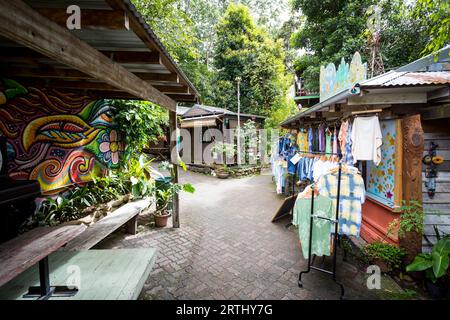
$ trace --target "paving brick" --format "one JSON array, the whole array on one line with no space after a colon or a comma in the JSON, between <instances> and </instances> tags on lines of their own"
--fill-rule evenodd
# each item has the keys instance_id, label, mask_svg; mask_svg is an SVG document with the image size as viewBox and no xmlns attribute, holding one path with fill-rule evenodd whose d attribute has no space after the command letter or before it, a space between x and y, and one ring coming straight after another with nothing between
<instances>
[{"instance_id":1,"label":"paving brick","mask_svg":"<svg viewBox=\"0 0 450 320\"><path fill-rule=\"evenodd\" d=\"M271 223L271 219L282 202L282 197L277 196L270 176L265 175L236 179L220 180L213 177L183 171L180 176L182 182L191 182L196 188L195 194L181 194L181 228L152 229L147 226L140 226L140 232L134 236L128 236L119 232L112 235L100 244L100 248L126 248L153 247L158 249L157 261L153 270L145 285L141 295L141 299L246 299L338 299L338 291L331 277L312 272L304 276L304 289L300 289L297 284L298 273L307 268L301 252L296 228L285 229L286 221ZM364 286L364 275L348 262L344 262L340 259L338 264L340 280L346 285L348 299L356 298L373 299L378 297Z\"/></svg>"}]
</instances>

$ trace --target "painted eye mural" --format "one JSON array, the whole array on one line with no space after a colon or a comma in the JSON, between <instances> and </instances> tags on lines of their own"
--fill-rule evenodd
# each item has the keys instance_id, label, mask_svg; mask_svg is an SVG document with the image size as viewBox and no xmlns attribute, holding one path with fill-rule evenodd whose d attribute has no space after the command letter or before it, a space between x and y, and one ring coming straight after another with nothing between
<instances>
[{"instance_id":1,"label":"painted eye mural","mask_svg":"<svg viewBox=\"0 0 450 320\"><path fill-rule=\"evenodd\" d=\"M56 194L73 185L80 185L92 180L92 176L104 174L107 169L120 167L120 160L125 148L121 136L113 126L112 115L112 108L103 100L93 100L89 97L50 89L39 89L31 87L26 88L13 80L3 79L0 89L0 134L8 139L8 171L11 178L18 179L34 179L40 181L41 191L45 194Z\"/></svg>"}]
</instances>

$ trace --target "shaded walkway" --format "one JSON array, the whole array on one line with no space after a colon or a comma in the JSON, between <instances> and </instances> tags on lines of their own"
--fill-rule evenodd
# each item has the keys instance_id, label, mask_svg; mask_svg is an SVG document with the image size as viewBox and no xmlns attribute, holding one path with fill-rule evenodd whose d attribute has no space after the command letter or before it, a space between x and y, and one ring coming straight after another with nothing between
<instances>
[{"instance_id":1,"label":"shaded walkway","mask_svg":"<svg viewBox=\"0 0 450 320\"><path fill-rule=\"evenodd\" d=\"M306 263L301 254L296 229L289 230L284 227L288 220L272 225L271 219L281 203L281 197L275 194L275 189L270 176L264 175L238 179L220 180L213 177L188 172L181 174L181 181L193 183L197 190L195 194L182 194L181 199L181 229L146 229L135 236L127 236L119 233L107 239L101 244L101 248L145 247L154 247L158 249L157 263L142 292L142 298L147 299L336 299L340 296L338 288L329 277L313 271L304 277L304 290L297 287L297 278L299 271L305 269ZM343 262L339 259L339 277L345 285L347 299L371 299L376 298L375 292L368 290L365 285L364 273L351 264Z\"/></svg>"}]
</instances>

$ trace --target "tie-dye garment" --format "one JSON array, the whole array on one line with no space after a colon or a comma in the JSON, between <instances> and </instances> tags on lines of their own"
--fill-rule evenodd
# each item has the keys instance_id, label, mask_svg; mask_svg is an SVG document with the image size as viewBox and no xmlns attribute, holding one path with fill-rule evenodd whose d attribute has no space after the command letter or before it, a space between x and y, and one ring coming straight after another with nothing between
<instances>
[{"instance_id":1,"label":"tie-dye garment","mask_svg":"<svg viewBox=\"0 0 450 320\"><path fill-rule=\"evenodd\" d=\"M348 235L359 237L362 217L362 204L365 200L365 190L363 178L358 173L342 172L341 183L339 213L339 234ZM333 210L337 209L336 208L338 177L338 172L330 174L323 175L317 183L317 187L321 195L328 197L333 200Z\"/></svg>"}]
</instances>

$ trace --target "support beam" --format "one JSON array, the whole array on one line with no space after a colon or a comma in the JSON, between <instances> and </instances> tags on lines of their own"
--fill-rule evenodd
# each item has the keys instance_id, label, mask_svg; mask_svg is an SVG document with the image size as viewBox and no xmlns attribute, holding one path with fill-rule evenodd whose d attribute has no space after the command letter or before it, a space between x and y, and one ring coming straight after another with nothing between
<instances>
[{"instance_id":1,"label":"support beam","mask_svg":"<svg viewBox=\"0 0 450 320\"><path fill-rule=\"evenodd\" d=\"M179 160L177 148L177 113L175 112L169 111L169 117L170 139L170 147L171 161L173 165L172 180L173 183L178 183L178 162ZM180 228L179 211L179 195L175 194L173 197L173 206L172 219L174 228Z\"/></svg>"},{"instance_id":2,"label":"support beam","mask_svg":"<svg viewBox=\"0 0 450 320\"><path fill-rule=\"evenodd\" d=\"M166 74L148 73L135 73L138 77L144 80L150 81L167 82L172 82L179 83L179 78L177 74L175 73Z\"/></svg>"},{"instance_id":3,"label":"support beam","mask_svg":"<svg viewBox=\"0 0 450 320\"><path fill-rule=\"evenodd\" d=\"M139 98L150 101L176 112L176 102L165 95L118 64L113 62L100 52L78 38L65 29L45 18L20 0L13 1L5 0L0 0L0 21L0 34L10 40L43 54L56 61L70 66L99 80Z\"/></svg>"},{"instance_id":4,"label":"support beam","mask_svg":"<svg viewBox=\"0 0 450 320\"><path fill-rule=\"evenodd\" d=\"M93 28L100 29L123 30L127 30L127 19L124 11L116 10L99 10L85 9L81 8L81 28L86 29ZM37 11L42 15L61 26L66 27L67 20L71 15L67 13L65 8L38 8Z\"/></svg>"},{"instance_id":5,"label":"support beam","mask_svg":"<svg viewBox=\"0 0 450 320\"><path fill-rule=\"evenodd\" d=\"M449 86L429 92L428 93L427 95L428 101L433 101L445 99L449 99L450 97L450 87Z\"/></svg>"},{"instance_id":6,"label":"support beam","mask_svg":"<svg viewBox=\"0 0 450 320\"><path fill-rule=\"evenodd\" d=\"M29 66L27 67L23 66L19 67L13 66L2 66L1 72L3 76L14 78L51 78L77 80L81 80L92 79L92 77L84 73L77 70L58 67L47 65L37 67ZM141 72L143 73L133 73L141 79L152 84L178 84L178 76L175 74L167 74L147 73Z\"/></svg>"},{"instance_id":7,"label":"support beam","mask_svg":"<svg viewBox=\"0 0 450 320\"><path fill-rule=\"evenodd\" d=\"M349 97L347 103L349 106L354 105L372 105L395 104L404 104L423 103L427 103L427 96L425 92L411 92L407 93L369 93L362 96L353 96Z\"/></svg>"},{"instance_id":8,"label":"support beam","mask_svg":"<svg viewBox=\"0 0 450 320\"><path fill-rule=\"evenodd\" d=\"M191 95L185 94L187 95L177 94L173 94L169 93L166 95L173 99L177 101L184 102L197 102L197 98L195 95Z\"/></svg>"},{"instance_id":9,"label":"support beam","mask_svg":"<svg viewBox=\"0 0 450 320\"><path fill-rule=\"evenodd\" d=\"M34 68L18 67L7 67L2 67L1 72L2 76L14 78L25 78L29 79L34 78L44 78L46 79L51 78L64 79L81 80L92 79L92 77L84 73L77 70L69 69L62 69L56 68L52 66L46 66Z\"/></svg>"},{"instance_id":10,"label":"support beam","mask_svg":"<svg viewBox=\"0 0 450 320\"><path fill-rule=\"evenodd\" d=\"M184 93L189 94L189 88L185 86L177 86L159 85L154 85L155 88L161 92L166 94L167 93Z\"/></svg>"},{"instance_id":11,"label":"support beam","mask_svg":"<svg viewBox=\"0 0 450 320\"><path fill-rule=\"evenodd\" d=\"M137 64L149 64L162 65L160 53L147 51L143 52L129 51L108 51L98 51L100 52L115 62L122 64L128 63ZM5 47L0 49L0 60L7 61L34 64L37 62L51 62L51 60L45 55L28 48L18 47Z\"/></svg>"},{"instance_id":12,"label":"support beam","mask_svg":"<svg viewBox=\"0 0 450 320\"><path fill-rule=\"evenodd\" d=\"M123 51L100 51L105 55L112 60L120 64L124 63L143 64L157 64L162 65L161 57L158 52L145 52Z\"/></svg>"},{"instance_id":13,"label":"support beam","mask_svg":"<svg viewBox=\"0 0 450 320\"><path fill-rule=\"evenodd\" d=\"M90 90L95 91L95 90L112 92L113 91L122 92L122 90L108 84L103 83L99 82L83 81L70 81L51 79L27 79L15 78L20 80L20 82L27 86L31 86L39 88L53 88L57 89L80 90Z\"/></svg>"},{"instance_id":14,"label":"support beam","mask_svg":"<svg viewBox=\"0 0 450 320\"><path fill-rule=\"evenodd\" d=\"M428 109L422 113L422 119L425 120L433 120L437 119L450 118L450 104L447 104L436 107L433 107Z\"/></svg>"}]
</instances>

